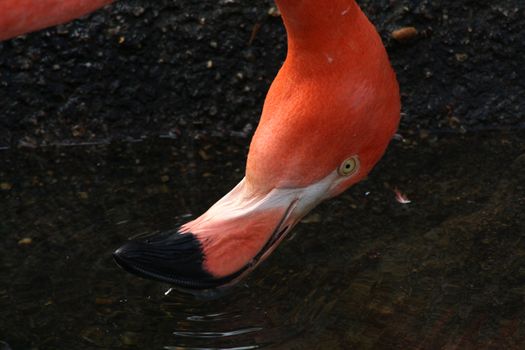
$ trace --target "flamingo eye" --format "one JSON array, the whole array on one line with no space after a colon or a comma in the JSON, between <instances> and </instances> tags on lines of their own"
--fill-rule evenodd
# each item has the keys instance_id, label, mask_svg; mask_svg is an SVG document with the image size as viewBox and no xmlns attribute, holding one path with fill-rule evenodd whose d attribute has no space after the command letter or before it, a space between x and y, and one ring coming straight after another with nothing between
<instances>
[{"instance_id":1,"label":"flamingo eye","mask_svg":"<svg viewBox=\"0 0 525 350\"><path fill-rule=\"evenodd\" d=\"M358 156L353 156L343 161L338 170L339 175L344 176L348 176L352 175L358 171L359 169L359 160Z\"/></svg>"}]
</instances>

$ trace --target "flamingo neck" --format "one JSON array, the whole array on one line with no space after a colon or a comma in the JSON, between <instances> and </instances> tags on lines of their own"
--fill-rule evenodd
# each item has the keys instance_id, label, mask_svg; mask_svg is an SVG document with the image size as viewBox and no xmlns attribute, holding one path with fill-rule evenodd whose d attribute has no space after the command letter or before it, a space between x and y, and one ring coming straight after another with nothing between
<instances>
[{"instance_id":1,"label":"flamingo neck","mask_svg":"<svg viewBox=\"0 0 525 350\"><path fill-rule=\"evenodd\" d=\"M350 36L354 32L359 31L359 24L356 18L360 11L358 6L354 0L331 0L327 1L309 0L276 0L276 4L281 12L284 23L287 31L289 54L293 54L297 52L316 51L337 47L346 41L353 40Z\"/></svg>"},{"instance_id":2,"label":"flamingo neck","mask_svg":"<svg viewBox=\"0 0 525 350\"><path fill-rule=\"evenodd\" d=\"M365 176L383 153L399 122L399 95L397 82L379 35L354 0L276 0L286 27L288 38L288 54L283 66L272 84L265 101L260 122L251 143L246 170L246 180L249 185L262 192L277 188L292 188L308 186L321 180L340 165L343 160L353 155L359 155L361 167L359 174L353 181Z\"/></svg>"}]
</instances>

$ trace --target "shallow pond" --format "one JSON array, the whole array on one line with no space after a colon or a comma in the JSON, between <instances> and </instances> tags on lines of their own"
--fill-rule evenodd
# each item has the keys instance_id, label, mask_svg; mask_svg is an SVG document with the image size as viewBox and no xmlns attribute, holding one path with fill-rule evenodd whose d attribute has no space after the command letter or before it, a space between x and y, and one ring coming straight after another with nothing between
<instances>
[{"instance_id":1,"label":"shallow pond","mask_svg":"<svg viewBox=\"0 0 525 350\"><path fill-rule=\"evenodd\" d=\"M125 143L0 150L0 340L8 343L12 349L253 349L266 347L280 349L468 349L522 348L525 344L525 160L524 132L470 134L466 135L408 135L404 141L394 141L387 154L367 180L314 210L268 260L236 287L215 298L197 298L171 290L169 285L137 278L119 269L111 258L111 252L132 236L170 229L205 210L242 178L247 143L246 139L149 139ZM412 202L404 205L395 201L394 188L404 192Z\"/></svg>"}]
</instances>

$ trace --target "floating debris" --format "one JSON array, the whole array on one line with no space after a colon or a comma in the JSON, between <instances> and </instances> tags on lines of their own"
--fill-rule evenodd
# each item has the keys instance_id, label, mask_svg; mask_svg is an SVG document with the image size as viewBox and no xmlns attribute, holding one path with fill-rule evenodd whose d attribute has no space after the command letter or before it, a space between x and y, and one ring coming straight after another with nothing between
<instances>
[{"instance_id":1,"label":"floating debris","mask_svg":"<svg viewBox=\"0 0 525 350\"><path fill-rule=\"evenodd\" d=\"M83 126L79 125L75 125L71 128L71 132L74 138L75 137L81 137L85 135L86 134L86 130Z\"/></svg>"},{"instance_id":2,"label":"floating debris","mask_svg":"<svg viewBox=\"0 0 525 350\"><path fill-rule=\"evenodd\" d=\"M89 198L89 194L86 192L78 192L78 195L80 199L87 199Z\"/></svg>"},{"instance_id":3,"label":"floating debris","mask_svg":"<svg viewBox=\"0 0 525 350\"><path fill-rule=\"evenodd\" d=\"M115 300L111 298L101 297L96 297L95 302L96 305L111 305L115 303Z\"/></svg>"},{"instance_id":4,"label":"floating debris","mask_svg":"<svg viewBox=\"0 0 525 350\"><path fill-rule=\"evenodd\" d=\"M413 201L409 200L407 196L401 192L398 188L394 188L395 196L396 199L399 203L404 204L408 204L412 202Z\"/></svg>"},{"instance_id":5,"label":"floating debris","mask_svg":"<svg viewBox=\"0 0 525 350\"><path fill-rule=\"evenodd\" d=\"M455 56L456 60L459 62L465 62L468 58L469 57L467 53L457 53Z\"/></svg>"},{"instance_id":6,"label":"floating debris","mask_svg":"<svg viewBox=\"0 0 525 350\"><path fill-rule=\"evenodd\" d=\"M407 42L417 37L418 36L418 32L416 28L414 27L403 27L392 32L391 35L393 39L399 42Z\"/></svg>"},{"instance_id":7,"label":"floating debris","mask_svg":"<svg viewBox=\"0 0 525 350\"><path fill-rule=\"evenodd\" d=\"M280 17L281 15L280 11L279 10L276 6L271 6L267 12L268 15L272 17Z\"/></svg>"},{"instance_id":8,"label":"floating debris","mask_svg":"<svg viewBox=\"0 0 525 350\"><path fill-rule=\"evenodd\" d=\"M32 242L32 238L28 237L24 237L26 238L23 238L18 241L18 245L22 246L31 245L33 241Z\"/></svg>"},{"instance_id":9,"label":"floating debris","mask_svg":"<svg viewBox=\"0 0 525 350\"><path fill-rule=\"evenodd\" d=\"M135 17L140 17L143 13L144 15L145 10L144 7L143 7L137 6L139 7L135 7L132 12L133 12L133 13Z\"/></svg>"},{"instance_id":10,"label":"floating debris","mask_svg":"<svg viewBox=\"0 0 525 350\"><path fill-rule=\"evenodd\" d=\"M0 189L3 190L11 190L12 188L12 184L7 182L4 182L0 183Z\"/></svg>"},{"instance_id":11,"label":"floating debris","mask_svg":"<svg viewBox=\"0 0 525 350\"><path fill-rule=\"evenodd\" d=\"M203 159L202 160L206 161L211 159L211 157L205 152L206 151L202 149L198 151L199 156Z\"/></svg>"},{"instance_id":12,"label":"floating debris","mask_svg":"<svg viewBox=\"0 0 525 350\"><path fill-rule=\"evenodd\" d=\"M250 46L251 46L255 39L258 33L262 26L262 23L258 22L256 23L255 23L252 29L252 31L247 45Z\"/></svg>"}]
</instances>

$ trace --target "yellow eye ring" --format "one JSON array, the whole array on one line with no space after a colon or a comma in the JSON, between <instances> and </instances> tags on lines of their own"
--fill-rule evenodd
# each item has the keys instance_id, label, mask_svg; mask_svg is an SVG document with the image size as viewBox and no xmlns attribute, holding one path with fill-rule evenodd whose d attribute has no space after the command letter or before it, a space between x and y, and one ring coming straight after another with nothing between
<instances>
[{"instance_id":1,"label":"yellow eye ring","mask_svg":"<svg viewBox=\"0 0 525 350\"><path fill-rule=\"evenodd\" d=\"M359 165L360 165L358 156L352 156L342 162L338 170L339 175L344 176L349 176L355 174L359 169Z\"/></svg>"}]
</instances>

